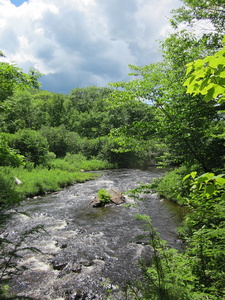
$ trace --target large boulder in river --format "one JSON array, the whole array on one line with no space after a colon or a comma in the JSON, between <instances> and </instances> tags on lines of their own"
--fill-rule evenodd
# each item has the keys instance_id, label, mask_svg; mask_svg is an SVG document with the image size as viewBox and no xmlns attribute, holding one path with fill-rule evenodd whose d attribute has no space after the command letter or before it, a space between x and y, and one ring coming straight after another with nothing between
<instances>
[{"instance_id":1,"label":"large boulder in river","mask_svg":"<svg viewBox=\"0 0 225 300\"><path fill-rule=\"evenodd\" d=\"M122 194L121 192L120 192L116 189L111 189L107 190L102 190L100 191L105 191L105 194L109 196L108 199L108 201L102 201L102 200L98 193L90 203L91 206L94 207L101 207L106 205L104 204L112 203L118 205L123 204L125 202L125 198Z\"/></svg>"}]
</instances>

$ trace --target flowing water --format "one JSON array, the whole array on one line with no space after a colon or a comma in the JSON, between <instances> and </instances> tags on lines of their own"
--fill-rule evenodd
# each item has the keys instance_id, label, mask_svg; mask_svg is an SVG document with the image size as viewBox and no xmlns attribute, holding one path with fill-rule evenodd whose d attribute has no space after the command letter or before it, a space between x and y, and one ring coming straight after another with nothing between
<instances>
[{"instance_id":1,"label":"flowing water","mask_svg":"<svg viewBox=\"0 0 225 300\"><path fill-rule=\"evenodd\" d=\"M26 239L26 246L37 247L45 254L23 251L22 257L19 261L19 266L28 267L11 281L12 292L22 296L28 296L39 300L50 299L60 300L67 299L125 299L120 290L128 280L134 279L139 273L138 262L140 258L146 258L150 256L151 250L144 240L137 241L136 237L144 232L142 223L133 216L138 213L149 215L153 224L171 247L179 248L176 232L176 228L180 225L183 215L177 206L165 200L160 199L154 194L144 194L142 202L126 197L126 202L131 203L138 202L137 206L133 205L128 207L114 205L100 208L93 208L89 204L99 189L117 188L121 193L138 186L140 182L148 183L162 174L158 169L147 171L125 169L102 171L101 176L97 179L69 187L57 193L34 199L25 200L18 209L28 213L31 217L21 214L16 214L8 224L6 230L7 238L16 240L21 233L38 225L43 225L48 234L43 234L35 237L31 236ZM110 289L111 295L106 296Z\"/></svg>"}]
</instances>

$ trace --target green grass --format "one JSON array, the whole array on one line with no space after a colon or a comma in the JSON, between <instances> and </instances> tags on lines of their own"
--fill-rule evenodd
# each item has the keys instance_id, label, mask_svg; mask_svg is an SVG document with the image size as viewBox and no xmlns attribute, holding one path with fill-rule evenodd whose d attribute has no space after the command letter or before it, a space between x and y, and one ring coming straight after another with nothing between
<instances>
[{"instance_id":1,"label":"green grass","mask_svg":"<svg viewBox=\"0 0 225 300\"><path fill-rule=\"evenodd\" d=\"M83 182L87 180L93 179L97 177L97 174L80 172L70 172L58 169L50 169L52 170L44 169L34 169L30 171L23 169L16 168L11 170L11 174L19 179L23 183L15 188L22 196L27 197L43 194L49 192L57 191L66 186L71 185L78 182Z\"/></svg>"},{"instance_id":2,"label":"green grass","mask_svg":"<svg viewBox=\"0 0 225 300\"><path fill-rule=\"evenodd\" d=\"M82 170L89 171L107 169L109 169L115 167L107 162L96 159L87 160L83 155L79 154L70 154L68 153L64 159L53 159L49 165L51 168L55 168L63 170L66 170L70 172L74 172Z\"/></svg>"},{"instance_id":3,"label":"green grass","mask_svg":"<svg viewBox=\"0 0 225 300\"><path fill-rule=\"evenodd\" d=\"M53 159L48 165L48 167L40 166L34 169L32 164L27 164L27 168L19 167L21 168L4 167L0 167L0 181L1 185L0 198L0 209L3 204L8 205L6 204L17 202L17 199L39 195L60 190L61 188L80 182L82 182L93 179L99 176L99 174L89 173L84 171L91 171L112 168L111 164L96 159L88 160L83 155L76 155L69 154L63 159ZM22 183L21 185L15 185L15 177L19 179Z\"/></svg>"}]
</instances>

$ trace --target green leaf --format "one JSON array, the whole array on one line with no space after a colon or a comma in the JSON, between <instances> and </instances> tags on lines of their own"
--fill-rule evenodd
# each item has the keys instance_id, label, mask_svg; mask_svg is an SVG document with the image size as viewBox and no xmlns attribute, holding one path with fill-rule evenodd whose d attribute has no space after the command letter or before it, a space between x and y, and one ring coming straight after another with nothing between
<instances>
[{"instance_id":1,"label":"green leaf","mask_svg":"<svg viewBox=\"0 0 225 300\"><path fill-rule=\"evenodd\" d=\"M197 173L196 171L192 172L190 174L193 179L196 177Z\"/></svg>"},{"instance_id":2,"label":"green leaf","mask_svg":"<svg viewBox=\"0 0 225 300\"><path fill-rule=\"evenodd\" d=\"M206 74L207 73L203 70L199 70L198 72L195 72L195 79L194 77L195 80L200 78L204 78Z\"/></svg>"},{"instance_id":3,"label":"green leaf","mask_svg":"<svg viewBox=\"0 0 225 300\"><path fill-rule=\"evenodd\" d=\"M222 95L225 91L224 87L217 85L215 85L214 90L213 97L214 99L220 95Z\"/></svg>"},{"instance_id":4,"label":"green leaf","mask_svg":"<svg viewBox=\"0 0 225 300\"><path fill-rule=\"evenodd\" d=\"M198 90L199 86L199 84L195 82L194 84L190 84L187 89L187 93L192 94Z\"/></svg>"},{"instance_id":5,"label":"green leaf","mask_svg":"<svg viewBox=\"0 0 225 300\"><path fill-rule=\"evenodd\" d=\"M225 94L225 77L223 78L219 78L219 82L218 80L219 85L222 85L224 87L220 87L224 90L223 91L221 94ZM224 71L224 73L225 73L225 72Z\"/></svg>"},{"instance_id":6,"label":"green leaf","mask_svg":"<svg viewBox=\"0 0 225 300\"><path fill-rule=\"evenodd\" d=\"M220 99L219 97L218 103L221 104L225 102L225 97L221 97Z\"/></svg>"},{"instance_id":7,"label":"green leaf","mask_svg":"<svg viewBox=\"0 0 225 300\"><path fill-rule=\"evenodd\" d=\"M225 71L223 71L219 73L219 75L221 78L225 78Z\"/></svg>"},{"instance_id":8,"label":"green leaf","mask_svg":"<svg viewBox=\"0 0 225 300\"><path fill-rule=\"evenodd\" d=\"M204 60L201 59L197 59L194 63L195 70L196 69L198 69L203 67L205 63Z\"/></svg>"},{"instance_id":9,"label":"green leaf","mask_svg":"<svg viewBox=\"0 0 225 300\"><path fill-rule=\"evenodd\" d=\"M218 177L220 178L216 178L216 182L217 182L222 185L225 185L225 178L224 178Z\"/></svg>"},{"instance_id":10,"label":"green leaf","mask_svg":"<svg viewBox=\"0 0 225 300\"><path fill-rule=\"evenodd\" d=\"M183 84L183 86L189 86L191 82L192 78L193 77L188 77L187 79Z\"/></svg>"},{"instance_id":11,"label":"green leaf","mask_svg":"<svg viewBox=\"0 0 225 300\"><path fill-rule=\"evenodd\" d=\"M215 91L214 87L212 88L211 88L205 96L204 99L204 101L208 102L212 100L214 97L214 91Z\"/></svg>"},{"instance_id":12,"label":"green leaf","mask_svg":"<svg viewBox=\"0 0 225 300\"><path fill-rule=\"evenodd\" d=\"M215 185L213 184L211 184L207 186L206 189L206 193L210 195L210 196L214 193L215 189Z\"/></svg>"},{"instance_id":13,"label":"green leaf","mask_svg":"<svg viewBox=\"0 0 225 300\"><path fill-rule=\"evenodd\" d=\"M204 176L200 176L202 177L197 178L196 183L200 183L205 182L208 180L208 177Z\"/></svg>"},{"instance_id":14,"label":"green leaf","mask_svg":"<svg viewBox=\"0 0 225 300\"><path fill-rule=\"evenodd\" d=\"M185 66L187 66L186 76L187 75L193 70L193 62L189 63Z\"/></svg>"},{"instance_id":15,"label":"green leaf","mask_svg":"<svg viewBox=\"0 0 225 300\"><path fill-rule=\"evenodd\" d=\"M225 65L225 57L221 56L223 57L219 57L213 58L209 61L209 66L216 69L218 66L219 65Z\"/></svg>"},{"instance_id":16,"label":"green leaf","mask_svg":"<svg viewBox=\"0 0 225 300\"><path fill-rule=\"evenodd\" d=\"M186 174L188 175L184 176L183 181L184 181L190 177L192 175L190 174Z\"/></svg>"},{"instance_id":17,"label":"green leaf","mask_svg":"<svg viewBox=\"0 0 225 300\"><path fill-rule=\"evenodd\" d=\"M207 78L203 79L199 88L200 92L204 90L207 85L208 87L209 81L209 80L210 79ZM204 94L203 92L202 94Z\"/></svg>"}]
</instances>

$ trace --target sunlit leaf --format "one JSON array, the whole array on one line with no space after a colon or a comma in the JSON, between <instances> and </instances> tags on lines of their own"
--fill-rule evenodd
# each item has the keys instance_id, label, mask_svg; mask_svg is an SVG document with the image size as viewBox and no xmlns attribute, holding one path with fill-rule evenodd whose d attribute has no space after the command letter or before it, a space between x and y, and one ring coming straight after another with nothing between
<instances>
[{"instance_id":1,"label":"sunlit leaf","mask_svg":"<svg viewBox=\"0 0 225 300\"><path fill-rule=\"evenodd\" d=\"M190 174L186 174L188 175L184 176L183 181L184 181L190 177L192 175Z\"/></svg>"},{"instance_id":2,"label":"sunlit leaf","mask_svg":"<svg viewBox=\"0 0 225 300\"><path fill-rule=\"evenodd\" d=\"M197 173L198 172L193 171L195 172L191 172L191 174L190 174L193 179L196 177Z\"/></svg>"}]
</instances>

